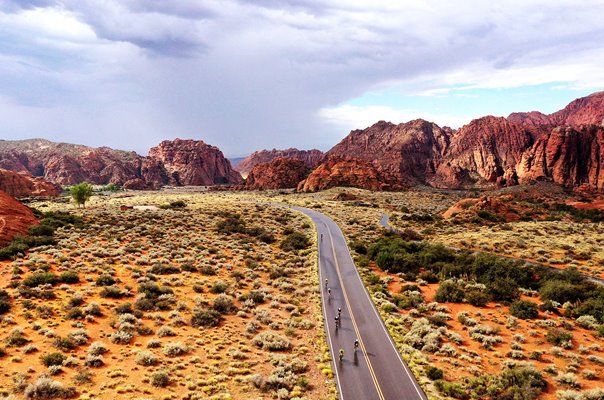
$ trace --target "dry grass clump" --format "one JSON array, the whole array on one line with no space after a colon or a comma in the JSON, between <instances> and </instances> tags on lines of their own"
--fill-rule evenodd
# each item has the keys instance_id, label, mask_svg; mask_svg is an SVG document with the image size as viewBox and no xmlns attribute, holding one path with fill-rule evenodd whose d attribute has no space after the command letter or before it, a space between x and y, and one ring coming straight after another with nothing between
<instances>
[{"instance_id":1,"label":"dry grass clump","mask_svg":"<svg viewBox=\"0 0 604 400\"><path fill-rule=\"evenodd\" d=\"M55 233L56 245L39 247L2 265L0 276L7 285L0 294L0 338L3 342L0 358L9 360L0 379L0 388L13 387L12 378L39 368L66 388L75 383L78 395L110 400L116 396L161 397L171 391L179 398L240 398L256 391L258 396L281 396L307 398L331 398L335 392L333 382L325 379L327 372L319 300L309 295L318 284L312 227L308 219L293 211L240 201L243 197L232 193L192 193L184 190L176 193L136 193L130 198L118 193L104 198L94 198L82 213L84 225L59 228ZM280 374L272 359L267 358L278 348L279 354L297 357L306 368L287 367L287 384L268 384L256 389L246 378L254 372L273 379ZM119 211L120 204L161 205L184 201L185 207ZM252 344L253 337L278 330L277 337L259 346ZM46 201L31 205L51 210L65 209L65 204ZM31 383L19 377L20 393Z\"/></svg>"}]
</instances>

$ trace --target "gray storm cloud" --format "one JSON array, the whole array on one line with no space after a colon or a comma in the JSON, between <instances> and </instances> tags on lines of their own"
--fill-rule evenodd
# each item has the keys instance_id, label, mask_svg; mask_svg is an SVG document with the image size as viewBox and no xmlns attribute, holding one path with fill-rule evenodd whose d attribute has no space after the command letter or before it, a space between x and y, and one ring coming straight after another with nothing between
<instances>
[{"instance_id":1,"label":"gray storm cloud","mask_svg":"<svg viewBox=\"0 0 604 400\"><path fill-rule=\"evenodd\" d=\"M409 93L424 92L460 85L495 88L561 81L587 86L604 85L603 25L604 3L597 1L505 1L492 4L481 1L418 2L366 1L258 1L68 0L58 1L30 0L1 3L0 12L0 137L7 139L34 137L135 150L142 153L162 140L177 137L203 139L231 155L248 153L259 148L296 146L302 148L328 148L348 132L330 122L323 111L371 90L396 85Z\"/></svg>"}]
</instances>

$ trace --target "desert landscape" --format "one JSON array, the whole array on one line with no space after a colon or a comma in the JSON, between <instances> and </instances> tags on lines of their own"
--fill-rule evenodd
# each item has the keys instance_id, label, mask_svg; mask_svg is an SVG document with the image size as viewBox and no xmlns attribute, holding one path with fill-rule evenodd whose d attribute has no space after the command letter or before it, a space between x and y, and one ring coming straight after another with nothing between
<instances>
[{"instance_id":1,"label":"desert landscape","mask_svg":"<svg viewBox=\"0 0 604 400\"><path fill-rule=\"evenodd\" d=\"M604 1L385 1L3 0L0 9L0 400L27 400L604 400Z\"/></svg>"}]
</instances>

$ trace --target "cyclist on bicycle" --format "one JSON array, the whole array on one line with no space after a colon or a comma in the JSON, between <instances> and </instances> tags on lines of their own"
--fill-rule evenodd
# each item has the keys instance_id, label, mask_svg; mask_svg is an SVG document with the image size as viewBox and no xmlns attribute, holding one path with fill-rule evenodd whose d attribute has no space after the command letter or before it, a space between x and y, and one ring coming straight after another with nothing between
<instances>
[{"instance_id":1,"label":"cyclist on bicycle","mask_svg":"<svg viewBox=\"0 0 604 400\"><path fill-rule=\"evenodd\" d=\"M340 347L339 354L339 361L342 362L344 355L344 350L341 348Z\"/></svg>"},{"instance_id":2,"label":"cyclist on bicycle","mask_svg":"<svg viewBox=\"0 0 604 400\"><path fill-rule=\"evenodd\" d=\"M355 339L354 343L354 347L355 353L356 351L359 346L359 340L357 339Z\"/></svg>"},{"instance_id":3,"label":"cyclist on bicycle","mask_svg":"<svg viewBox=\"0 0 604 400\"><path fill-rule=\"evenodd\" d=\"M325 286L327 289L328 285L328 280L326 277L325 282Z\"/></svg>"}]
</instances>

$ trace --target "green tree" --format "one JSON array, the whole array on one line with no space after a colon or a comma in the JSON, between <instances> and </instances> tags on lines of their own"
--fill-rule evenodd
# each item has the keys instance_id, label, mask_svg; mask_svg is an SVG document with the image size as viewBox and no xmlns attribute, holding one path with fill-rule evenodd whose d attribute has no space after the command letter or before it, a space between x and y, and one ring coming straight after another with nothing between
<instances>
[{"instance_id":1,"label":"green tree","mask_svg":"<svg viewBox=\"0 0 604 400\"><path fill-rule=\"evenodd\" d=\"M83 182L78 184L71 187L70 189L70 193L75 203L79 206L84 206L86 201L91 197L93 192L93 188L88 182Z\"/></svg>"}]
</instances>

